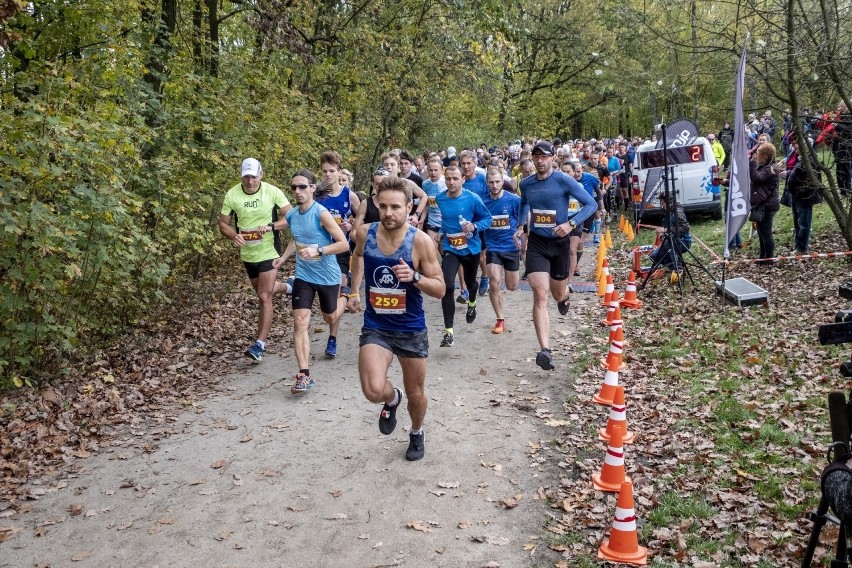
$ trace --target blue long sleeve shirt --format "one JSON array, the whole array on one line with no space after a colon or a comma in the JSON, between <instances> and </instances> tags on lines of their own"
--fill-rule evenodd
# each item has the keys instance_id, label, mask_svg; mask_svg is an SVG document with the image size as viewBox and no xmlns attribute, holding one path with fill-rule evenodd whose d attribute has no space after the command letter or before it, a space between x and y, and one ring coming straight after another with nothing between
<instances>
[{"instance_id":1,"label":"blue long sleeve shirt","mask_svg":"<svg viewBox=\"0 0 852 568\"><path fill-rule=\"evenodd\" d=\"M479 196L468 190L463 189L457 197L450 197L447 191L441 193L435 198L442 215L441 230L443 248L459 255L479 254L482 248L478 232L482 232L492 226L492 216ZM476 228L474 235L468 237L461 227L459 220L460 216L473 223Z\"/></svg>"},{"instance_id":2,"label":"blue long sleeve shirt","mask_svg":"<svg viewBox=\"0 0 852 568\"><path fill-rule=\"evenodd\" d=\"M597 204L580 183L560 171L554 171L544 180L539 180L536 174L521 180L521 222L525 221L531 212L530 233L553 239L555 227L572 219L579 226L597 211ZM583 207L573 215L569 211L570 202L573 197Z\"/></svg>"}]
</instances>

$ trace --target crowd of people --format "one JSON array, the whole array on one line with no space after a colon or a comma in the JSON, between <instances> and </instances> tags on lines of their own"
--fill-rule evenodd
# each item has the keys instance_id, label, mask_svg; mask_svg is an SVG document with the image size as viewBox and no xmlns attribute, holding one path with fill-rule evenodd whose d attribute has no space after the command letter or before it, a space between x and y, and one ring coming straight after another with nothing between
<instances>
[{"instance_id":1,"label":"crowd of people","mask_svg":"<svg viewBox=\"0 0 852 568\"><path fill-rule=\"evenodd\" d=\"M364 312L358 359L362 391L367 400L380 404L379 430L386 435L394 431L398 406L405 397L412 423L406 459L419 460L425 453L423 426L427 404L424 390L429 341L425 320L423 294L440 299L444 328L440 346L453 348L456 304L464 305L466 324L474 324L478 315L478 297L488 296L495 316L491 333L502 334L508 323L503 307L503 290L513 291L524 277L533 291L532 313L538 346L534 362L545 371L555 369L550 340L549 297L562 315L570 313L571 277L576 275L584 234L599 235L602 219L609 209L630 206L627 180L635 141L619 138L600 142L518 141L500 148L471 148L413 156L404 151L390 151L381 156L381 164L373 173L368 193L352 190L353 177L335 151L324 152L318 160L319 178L309 169L298 170L290 179L291 204L284 191L264 181L261 163L253 157L243 160L240 183L228 190L219 217L219 231L238 248L247 274L261 304L256 340L244 353L254 361L262 361L273 316L273 296L282 293L292 294L294 346L298 368L290 391L297 396L311 391L317 383L311 374L309 328L315 298L329 329L325 356L337 357L337 334L342 314ZM395 355L402 368L402 386L395 386L386 374ZM295 260L295 274L282 283L276 275L292 256ZM283 249L280 231L288 229L293 238Z\"/></svg>"},{"instance_id":2,"label":"crowd of people","mask_svg":"<svg viewBox=\"0 0 852 568\"><path fill-rule=\"evenodd\" d=\"M423 294L440 299L444 328L440 347L454 347L456 303L464 306L466 324L474 324L479 314L477 298L488 295L494 314L493 334L503 334L508 323L503 307L503 289L514 291L523 277L533 291L532 315L538 347L534 362L545 371L555 369L550 340L549 297L562 315L570 313L571 282L583 251L584 235L599 241L602 222L608 214L632 207L631 172L635 150L643 140L620 137L604 140L517 140L501 147L453 148L418 156L397 150L381 155L381 165L373 172L368 192L353 191L353 173L343 168L341 155L330 149L318 159L320 179L309 169L300 169L289 179L293 205L282 190L264 181L260 161L249 157L242 162L240 183L226 191L219 220L219 231L238 248L247 274L260 302L257 339L244 353L253 360L262 361L273 316L273 295L292 294L294 346L298 368L290 391L297 396L312 390L309 331L313 302L318 297L321 316L330 328L324 355L337 357L337 335L342 314L364 312L358 362L362 391L367 400L381 405L379 430L388 435L395 429L397 408L405 396L412 423L407 459L416 461L424 456L425 380L429 341L425 320ZM796 226L795 245L799 252L807 252L813 205L822 199L803 168L797 133L786 124L780 138L788 153L780 160L772 140L777 133L769 111L759 120L749 120L748 131L755 134L751 150L752 216L760 242L759 259L772 259L776 251L772 233L773 218L788 195ZM849 111L841 104L835 118L825 119L816 143L829 143L837 156L838 181L848 185ZM662 232L677 229L680 241L652 252L664 263L672 264L673 246L681 253L691 245L690 227L682 208L662 197ZM717 134L706 135L718 164L729 164L733 132L728 124ZM395 355L402 368L402 390L386 374ZM295 274L282 283L276 275L290 257L295 257ZM293 237L283 251L280 231L287 229ZM778 198L779 179L786 178L785 197Z\"/></svg>"},{"instance_id":3,"label":"crowd of people","mask_svg":"<svg viewBox=\"0 0 852 568\"><path fill-rule=\"evenodd\" d=\"M783 112L783 123L779 129L769 109L758 119L754 113L747 115L746 130L750 163L749 172L752 190L750 219L756 231L759 242L758 264L771 266L775 263L776 244L773 234L774 217L782 205L791 208L793 223L793 247L789 252L792 256L809 253L813 206L823 202L822 177L816 154L824 149L831 151L834 162L836 184L842 196L852 198L852 118L845 103L841 101L835 111L812 113L804 108L801 117L804 140L795 128L792 114L788 111ZM723 164L728 167L734 132L727 122L718 135L724 153ZM808 165L803 162L802 144L808 144L809 165L816 178L816 184L808 173ZM738 233L730 244L731 248L741 248L741 240ZM781 181L786 182L779 197L779 190ZM710 134L708 140L716 135Z\"/></svg>"}]
</instances>

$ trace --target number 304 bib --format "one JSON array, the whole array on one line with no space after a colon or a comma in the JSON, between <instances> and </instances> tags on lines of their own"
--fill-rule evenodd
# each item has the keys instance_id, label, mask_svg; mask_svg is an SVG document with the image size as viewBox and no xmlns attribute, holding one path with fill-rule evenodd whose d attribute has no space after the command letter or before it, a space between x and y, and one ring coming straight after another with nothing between
<instances>
[{"instance_id":1,"label":"number 304 bib","mask_svg":"<svg viewBox=\"0 0 852 568\"><path fill-rule=\"evenodd\" d=\"M556 210L547 210L533 209L532 214L534 226L541 228L556 228Z\"/></svg>"}]
</instances>

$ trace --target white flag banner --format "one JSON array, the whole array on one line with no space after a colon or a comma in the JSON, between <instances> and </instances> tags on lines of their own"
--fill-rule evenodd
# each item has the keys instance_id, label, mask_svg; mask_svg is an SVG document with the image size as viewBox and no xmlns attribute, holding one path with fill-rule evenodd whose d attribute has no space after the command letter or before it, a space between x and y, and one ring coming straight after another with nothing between
<instances>
[{"instance_id":1,"label":"white flag banner","mask_svg":"<svg viewBox=\"0 0 852 568\"><path fill-rule=\"evenodd\" d=\"M729 245L734 236L746 222L751 208L750 197L750 184L749 161L747 150L747 137L742 105L744 89L746 50L749 35L747 33L737 72L736 87L734 98L734 137L732 145L731 167L726 214L726 234L724 250L724 258L729 258Z\"/></svg>"}]
</instances>

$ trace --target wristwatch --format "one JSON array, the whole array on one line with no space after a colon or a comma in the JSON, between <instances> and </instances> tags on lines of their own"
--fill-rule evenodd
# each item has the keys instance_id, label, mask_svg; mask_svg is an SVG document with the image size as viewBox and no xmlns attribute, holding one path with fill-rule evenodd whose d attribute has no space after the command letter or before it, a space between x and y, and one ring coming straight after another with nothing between
<instances>
[{"instance_id":1,"label":"wristwatch","mask_svg":"<svg viewBox=\"0 0 852 568\"><path fill-rule=\"evenodd\" d=\"M577 224L573 219L569 219L571 220L568 220L569 225L573 228L571 229L576 229L577 225Z\"/></svg>"},{"instance_id":2,"label":"wristwatch","mask_svg":"<svg viewBox=\"0 0 852 568\"><path fill-rule=\"evenodd\" d=\"M317 250L318 254L320 257L323 256L324 251L324 247L318 247Z\"/></svg>"},{"instance_id":3,"label":"wristwatch","mask_svg":"<svg viewBox=\"0 0 852 568\"><path fill-rule=\"evenodd\" d=\"M420 282L422 277L421 273L415 270L413 273L412 281L415 285L416 284Z\"/></svg>"}]
</instances>

